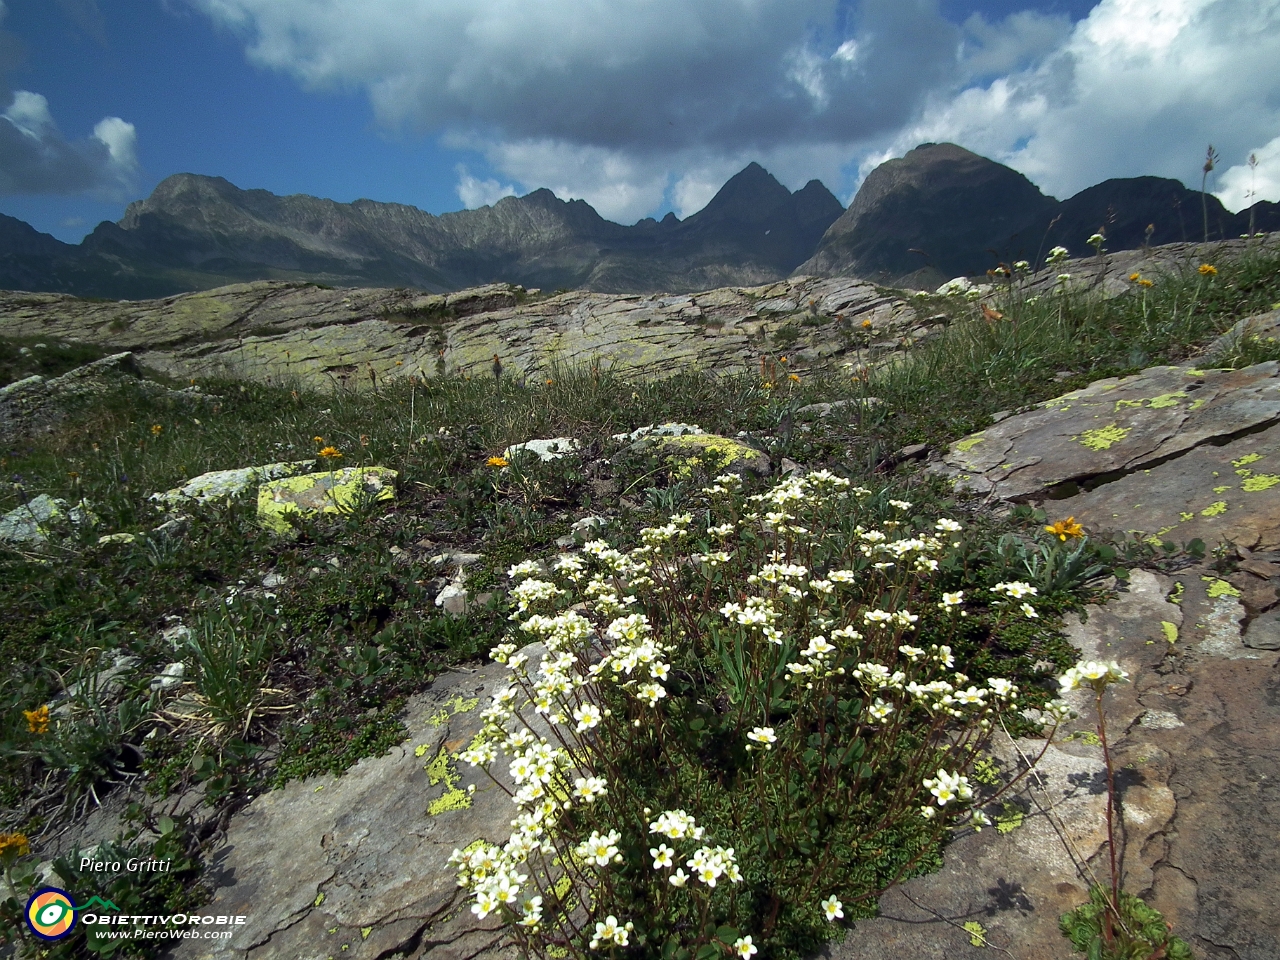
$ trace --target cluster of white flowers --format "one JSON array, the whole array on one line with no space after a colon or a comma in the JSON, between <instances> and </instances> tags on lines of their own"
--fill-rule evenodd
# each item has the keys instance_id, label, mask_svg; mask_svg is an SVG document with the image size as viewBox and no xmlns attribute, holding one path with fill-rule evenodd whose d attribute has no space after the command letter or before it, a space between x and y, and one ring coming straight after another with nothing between
<instances>
[{"instance_id":1,"label":"cluster of white flowers","mask_svg":"<svg viewBox=\"0 0 1280 960\"><path fill-rule=\"evenodd\" d=\"M600 774L592 755L608 737L608 721L620 701L602 695L609 686L627 693L628 723L640 724L643 716L663 715L673 668L670 661L682 634L642 612L636 592L674 574L710 577L710 569L733 561L738 548L686 554L694 515L685 512L640 532L641 547L625 553L598 539L549 562L527 561L510 566L511 598L520 632L547 647L536 668L515 642L497 644L490 655L509 670L512 683L497 687L483 712L481 733L457 758L487 768L504 755L516 809L510 838L502 847L483 843L453 855L460 884L469 888L479 918L500 909L525 928L539 929L543 915L542 892L574 864L603 872L623 860L632 843L608 826L567 837L568 811L609 807L623 791ZM766 558L745 580L762 595L739 596L718 608L726 622L785 650L785 678L809 686L848 671L867 696L861 722L888 725L921 710L990 725L987 717L1017 699L1017 688L1002 677L975 684L956 671L951 647L902 642L920 623L921 615L886 599L883 610L842 596L852 585L882 586L889 576L934 574L963 525L947 517L918 523L907 500L887 501L898 514L870 529L854 526L856 562L824 570L820 558L797 562L789 534L805 533L816 508L850 497L862 500L873 493L825 470L786 478L767 492L751 497L761 511L738 524L707 519L706 535L728 542L739 532L772 528L777 538ZM652 866L674 887L705 887L744 880L732 848L713 845L691 814L670 808L650 821ZM935 801L922 809L926 818L962 805L974 796L966 777L941 769L922 783ZM594 922L591 950L628 945L633 925L612 916ZM746 732L746 749L764 754L786 740L792 728L759 725ZM1016 581L991 588L1004 603L1036 596L1035 587ZM741 477L724 473L702 493L714 497L740 492ZM811 596L801 635L790 621L793 600ZM963 615L964 592L944 593L939 609ZM820 903L828 921L844 917L842 903L833 894ZM735 942L734 952L746 959L758 951L748 936ZM555 728L550 741L528 725L536 715ZM571 591L581 602L557 615L538 605L568 604ZM556 893L557 911L567 898Z\"/></svg>"},{"instance_id":2,"label":"cluster of white flowers","mask_svg":"<svg viewBox=\"0 0 1280 960\"><path fill-rule=\"evenodd\" d=\"M1108 684L1128 681L1129 675L1115 660L1108 663L1095 661L1083 661L1070 668L1059 679L1061 691L1065 693L1083 686L1089 686L1099 691Z\"/></svg>"},{"instance_id":3,"label":"cluster of white flowers","mask_svg":"<svg viewBox=\"0 0 1280 960\"><path fill-rule=\"evenodd\" d=\"M1068 258L1069 252L1064 246L1055 246L1050 250L1045 262L1048 265L1054 265Z\"/></svg>"},{"instance_id":4,"label":"cluster of white flowers","mask_svg":"<svg viewBox=\"0 0 1280 960\"><path fill-rule=\"evenodd\" d=\"M598 950L601 944L611 942L621 947L629 945L629 934L634 928L633 922L621 923L614 915L608 915L606 920L595 924L594 935L589 943L589 949Z\"/></svg>"},{"instance_id":5,"label":"cluster of white flowers","mask_svg":"<svg viewBox=\"0 0 1280 960\"><path fill-rule=\"evenodd\" d=\"M1033 597L1038 595L1037 588L1023 581L1011 581L997 584L990 589L992 593L999 594L1008 601L1022 600L1026 597ZM1030 603L1023 601L1018 608L1026 616L1033 619L1038 618L1038 613Z\"/></svg>"},{"instance_id":6,"label":"cluster of white flowers","mask_svg":"<svg viewBox=\"0 0 1280 960\"><path fill-rule=\"evenodd\" d=\"M738 474L723 474L714 478L713 486L702 488L701 492L706 495L711 496L734 493L741 489L742 479Z\"/></svg>"}]
</instances>

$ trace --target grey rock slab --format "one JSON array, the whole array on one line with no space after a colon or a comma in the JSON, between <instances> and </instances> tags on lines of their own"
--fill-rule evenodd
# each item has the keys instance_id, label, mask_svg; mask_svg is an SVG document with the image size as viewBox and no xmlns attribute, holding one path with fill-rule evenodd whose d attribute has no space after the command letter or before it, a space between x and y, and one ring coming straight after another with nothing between
<instances>
[{"instance_id":1,"label":"grey rock slab","mask_svg":"<svg viewBox=\"0 0 1280 960\"><path fill-rule=\"evenodd\" d=\"M937 469L955 478L958 488L995 495L1005 500L1038 497L1060 484L1083 481L1106 474L1143 468L1209 441L1227 438L1280 421L1280 365L1273 361L1234 371L1172 366L1150 368L1130 377L1105 379L1042 404L1035 410L1007 418L986 430L953 443Z\"/></svg>"},{"instance_id":2,"label":"grey rock slab","mask_svg":"<svg viewBox=\"0 0 1280 960\"><path fill-rule=\"evenodd\" d=\"M411 736L386 756L364 759L341 777L315 777L258 797L231 819L224 847L213 856L214 901L201 912L248 916L229 941L185 941L172 953L175 958L253 958L257 960L337 957L371 960L400 951L412 956L462 960L501 946L502 932L492 921L480 922L469 911L447 860L452 851L480 839L501 843L509 836L512 808L508 797L480 772L446 758L446 778L435 777L425 768L467 745L480 727L478 704L487 703L492 686L506 676L505 668L492 664L473 672L456 671L440 676L430 691L411 700L404 720Z\"/></svg>"},{"instance_id":3,"label":"grey rock slab","mask_svg":"<svg viewBox=\"0 0 1280 960\"><path fill-rule=\"evenodd\" d=\"M1245 646L1252 649L1273 651L1280 650L1280 610L1273 610L1254 619L1250 622L1243 635L1242 641Z\"/></svg>"},{"instance_id":4,"label":"grey rock slab","mask_svg":"<svg viewBox=\"0 0 1280 960\"><path fill-rule=\"evenodd\" d=\"M889 957L908 957L912 960L964 960L989 956L992 948L1010 950L1018 960L1058 960L1069 955L1069 946L1058 931L1058 915L1085 900L1087 885L1080 878L1072 855L1086 859L1096 855L1105 841L1105 794L1095 788L1105 777L1100 755L1078 756L1050 747L1038 767L1040 784L1026 786L1014 797L1027 809L1021 826L1004 836L991 829L961 836L945 850L943 869L893 888L880 898L878 918L858 922L842 943L829 945L818 955L833 960L884 960ZM967 922L981 923L989 946L974 946L962 925ZM1010 763L1018 760L1012 744L1006 744L994 752ZM1023 741L1017 745L1023 753L1038 752L1043 744Z\"/></svg>"},{"instance_id":5,"label":"grey rock slab","mask_svg":"<svg viewBox=\"0 0 1280 960\"><path fill-rule=\"evenodd\" d=\"M1238 321L1227 331L1210 343L1201 354L1204 359L1209 360L1220 354L1229 352L1238 347L1247 339L1266 341L1280 339L1280 308L1243 318Z\"/></svg>"},{"instance_id":6,"label":"grey rock slab","mask_svg":"<svg viewBox=\"0 0 1280 960\"><path fill-rule=\"evenodd\" d=\"M569 292L532 300L516 297L517 288L499 284L449 295L424 297L413 291L370 288L331 290L294 282L260 281L138 303L94 303L63 295L16 295L0 292L0 332L13 336L50 334L78 338L111 348L137 351L141 364L182 379L225 374L261 380L293 375L312 386L373 388L395 376L486 375L498 353L506 376L535 385L555 367L582 364L660 376L693 366L725 372L755 370L763 346L756 330L739 322L753 315L763 288L775 297L805 304L812 300L822 323L801 328L801 339L791 351L798 357L828 358L848 349L836 317L855 324L865 315L888 334L916 325L916 312L904 299L854 280L801 278L758 288L727 287L676 297Z\"/></svg>"},{"instance_id":7,"label":"grey rock slab","mask_svg":"<svg viewBox=\"0 0 1280 960\"><path fill-rule=\"evenodd\" d=\"M64 517L74 524L93 523L95 518L87 502L83 501L77 506L69 508L66 500L42 494L0 517L0 540L16 543L38 544L47 541L52 524Z\"/></svg>"},{"instance_id":8,"label":"grey rock slab","mask_svg":"<svg viewBox=\"0 0 1280 960\"><path fill-rule=\"evenodd\" d=\"M208 472L197 476L180 487L152 494L150 500L171 506L179 505L186 499L206 501L238 497L253 490L262 482L309 472L317 464L314 459L300 461L271 463L263 465Z\"/></svg>"},{"instance_id":9,"label":"grey rock slab","mask_svg":"<svg viewBox=\"0 0 1280 960\"><path fill-rule=\"evenodd\" d=\"M1104 533L1182 544L1199 537L1211 550L1221 542L1230 541L1250 549L1267 550L1280 546L1280 426L1260 431L1220 445L1207 442L1155 467L1140 469L1117 480L1053 503L1054 516L1072 515L1091 533Z\"/></svg>"}]
</instances>

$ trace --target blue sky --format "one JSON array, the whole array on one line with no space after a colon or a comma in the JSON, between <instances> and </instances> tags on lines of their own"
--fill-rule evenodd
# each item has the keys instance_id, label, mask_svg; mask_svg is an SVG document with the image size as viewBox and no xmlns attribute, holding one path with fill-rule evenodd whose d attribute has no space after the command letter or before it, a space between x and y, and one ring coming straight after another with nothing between
<instances>
[{"instance_id":1,"label":"blue sky","mask_svg":"<svg viewBox=\"0 0 1280 960\"><path fill-rule=\"evenodd\" d=\"M1280 200L1280 0L714 0L35 0L3 0L0 33L0 210L72 243L175 172L219 175L244 188L408 203L438 214L547 186L563 198L581 197L618 222L699 210L727 177L756 159L793 189L818 176L846 203L870 168L922 142L951 140L1021 171L1059 198L1109 177L1157 174L1198 186L1205 148L1212 141L1222 157L1210 186L1234 210L1249 198Z\"/></svg>"}]
</instances>

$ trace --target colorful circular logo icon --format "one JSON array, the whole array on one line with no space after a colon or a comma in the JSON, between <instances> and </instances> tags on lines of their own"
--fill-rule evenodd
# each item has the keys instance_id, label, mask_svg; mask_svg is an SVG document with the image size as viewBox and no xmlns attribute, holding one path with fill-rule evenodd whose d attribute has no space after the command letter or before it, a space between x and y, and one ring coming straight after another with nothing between
<instances>
[{"instance_id":1,"label":"colorful circular logo icon","mask_svg":"<svg viewBox=\"0 0 1280 960\"><path fill-rule=\"evenodd\" d=\"M29 900L26 911L26 919L31 930L39 938L50 941L62 939L72 931L76 922L76 911L73 901L65 891L51 887L45 887L36 891Z\"/></svg>"}]
</instances>

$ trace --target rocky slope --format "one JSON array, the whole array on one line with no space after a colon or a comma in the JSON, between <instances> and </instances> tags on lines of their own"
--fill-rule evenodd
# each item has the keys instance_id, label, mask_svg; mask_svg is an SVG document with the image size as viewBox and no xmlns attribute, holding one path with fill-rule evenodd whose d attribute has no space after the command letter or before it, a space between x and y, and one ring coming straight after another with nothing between
<instances>
[{"instance_id":1,"label":"rocky slope","mask_svg":"<svg viewBox=\"0 0 1280 960\"><path fill-rule=\"evenodd\" d=\"M138 302L100 302L56 294L0 294L0 336L78 339L113 350L133 350L144 365L186 380L224 372L257 380L293 376L313 385L347 382L359 387L399 375L488 374L494 354L500 355L506 377L546 377L554 367L588 363L652 375L697 364L720 372L758 369L761 353L789 353L794 368L837 362L863 362L924 336L946 316L929 317L926 308L864 282L848 279L799 278L755 287L734 287L663 296L601 294L581 290L547 295L500 283L446 295L425 295L403 289L365 288L334 290L301 283L262 281L164 299Z\"/></svg>"},{"instance_id":2,"label":"rocky slope","mask_svg":"<svg viewBox=\"0 0 1280 960\"><path fill-rule=\"evenodd\" d=\"M1089 188L1062 202L1047 196L1018 172L952 144L925 144L873 170L845 213L829 227L813 256L796 269L796 274L857 276L891 284L932 288L952 277L980 275L999 262L1038 261L1055 245L1065 246L1074 257L1092 253L1086 239L1097 231L1105 233L1107 250L1117 251L1203 238L1201 195L1175 180L1153 177L1113 179ZM1238 237L1250 229L1249 210L1231 215L1214 196L1205 197L1211 241ZM1280 230L1280 205L1260 201L1254 208L1253 229L1260 231Z\"/></svg>"}]
</instances>

